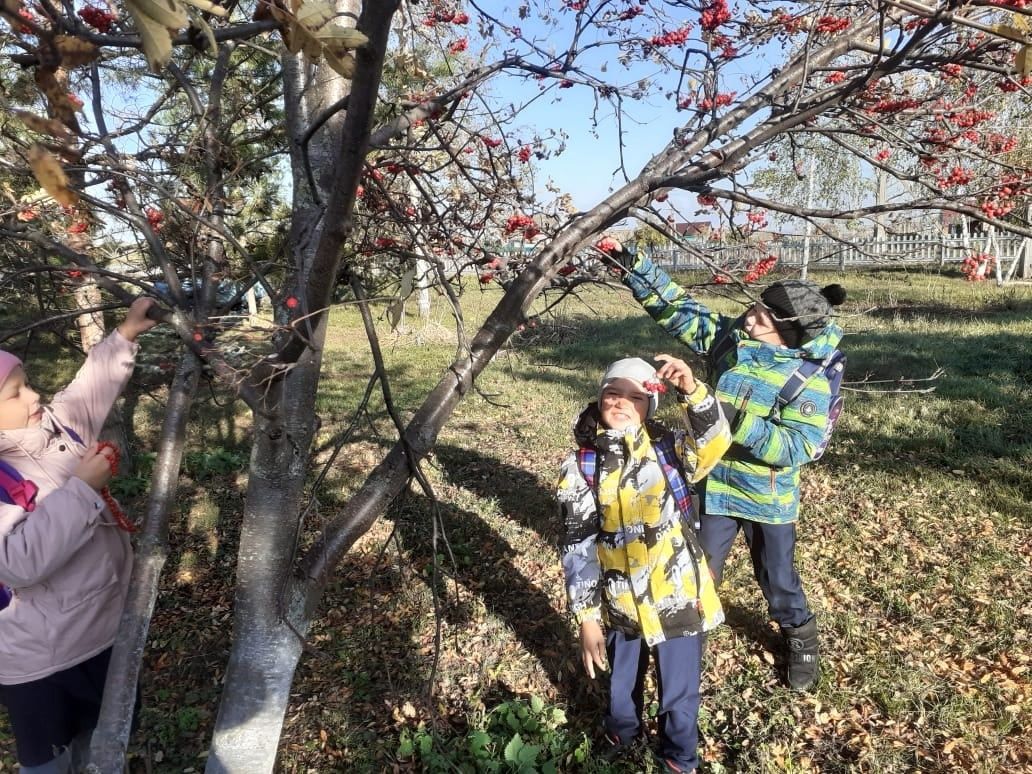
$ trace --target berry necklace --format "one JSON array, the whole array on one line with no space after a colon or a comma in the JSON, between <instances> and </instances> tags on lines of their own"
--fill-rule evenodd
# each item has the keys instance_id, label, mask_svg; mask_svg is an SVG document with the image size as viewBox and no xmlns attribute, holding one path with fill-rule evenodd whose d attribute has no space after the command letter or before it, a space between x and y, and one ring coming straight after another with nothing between
<instances>
[{"instance_id":1,"label":"berry necklace","mask_svg":"<svg viewBox=\"0 0 1032 774\"><path fill-rule=\"evenodd\" d=\"M111 494L106 485L100 492L101 496L114 518L118 527L127 532L136 532L138 528L127 516L122 508ZM97 450L101 453L106 449L111 449L109 464L112 476L117 476L120 459L120 451L116 445L107 441L98 443Z\"/></svg>"}]
</instances>

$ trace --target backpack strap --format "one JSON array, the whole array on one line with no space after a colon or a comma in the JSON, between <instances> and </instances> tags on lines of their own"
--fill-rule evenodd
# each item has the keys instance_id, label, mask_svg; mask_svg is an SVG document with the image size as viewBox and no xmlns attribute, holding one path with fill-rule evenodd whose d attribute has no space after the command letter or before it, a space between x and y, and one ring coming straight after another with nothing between
<instances>
[{"instance_id":1,"label":"backpack strap","mask_svg":"<svg viewBox=\"0 0 1032 774\"><path fill-rule=\"evenodd\" d=\"M38 487L34 482L23 478L17 470L7 463L0 460L0 502L19 507L27 512L31 512L35 510Z\"/></svg>"},{"instance_id":2,"label":"backpack strap","mask_svg":"<svg viewBox=\"0 0 1032 774\"><path fill-rule=\"evenodd\" d=\"M12 466L0 459L0 502L20 507L27 512L31 512L35 510L38 487L34 482L23 478L19 472ZM0 582L0 610L5 609L10 603L13 598L13 591Z\"/></svg>"},{"instance_id":3,"label":"backpack strap","mask_svg":"<svg viewBox=\"0 0 1032 774\"><path fill-rule=\"evenodd\" d=\"M777 397L775 407L778 414L788 405L795 401L805 388L808 382L818 373L824 372L841 374L845 366L845 355L836 349L822 360L806 359L801 363L789 377Z\"/></svg>"},{"instance_id":4,"label":"backpack strap","mask_svg":"<svg viewBox=\"0 0 1032 774\"><path fill-rule=\"evenodd\" d=\"M698 531L701 527L697 510L693 505L690 487L684 474L680 460L677 456L673 444L673 435L665 434L653 444L663 472L678 509L684 518Z\"/></svg>"},{"instance_id":5,"label":"backpack strap","mask_svg":"<svg viewBox=\"0 0 1032 774\"><path fill-rule=\"evenodd\" d=\"M668 486L675 500L676 506L681 514L699 530L700 526L697 515L697 509L693 507L691 491L673 446L673 437L667 433L653 444L658 460ZM596 450L581 446L578 450L578 466L583 477L597 498L597 455Z\"/></svg>"},{"instance_id":6,"label":"backpack strap","mask_svg":"<svg viewBox=\"0 0 1032 774\"><path fill-rule=\"evenodd\" d=\"M85 445L81 437L71 428L62 424L61 427L68 436L76 443L80 445Z\"/></svg>"},{"instance_id":7,"label":"backpack strap","mask_svg":"<svg viewBox=\"0 0 1032 774\"><path fill-rule=\"evenodd\" d=\"M596 469L597 455L594 449L586 447L580 447L578 450L578 466L582 475L590 488L594 491L596 488Z\"/></svg>"}]
</instances>

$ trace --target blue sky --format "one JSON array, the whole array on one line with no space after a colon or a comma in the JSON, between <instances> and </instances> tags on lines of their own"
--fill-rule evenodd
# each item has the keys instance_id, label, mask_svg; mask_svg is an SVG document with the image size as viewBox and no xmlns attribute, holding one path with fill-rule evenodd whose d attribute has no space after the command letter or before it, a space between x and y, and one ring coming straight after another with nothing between
<instances>
[{"instance_id":1,"label":"blue sky","mask_svg":"<svg viewBox=\"0 0 1032 774\"><path fill-rule=\"evenodd\" d=\"M527 137L535 130L543 136L551 129L563 129L569 136L565 151L558 156L535 162L538 172L537 189L542 202L554 197L544 189L549 179L559 188L572 196L575 205L580 209L590 208L624 182L618 136L618 125L611 105L603 99L598 102L597 122L591 121L596 102L592 88L579 84L567 89L557 89L554 84L542 95L539 82L532 77L518 78L508 77L491 87L492 94L505 93L507 103L533 100L521 114L517 125L528 127ZM623 130L624 134L623 161L626 174L633 178L647 161L668 143L675 129L691 115L677 110L673 99L667 99L662 92L674 90L679 76L677 72L663 72L655 62L638 62L626 67L616 60L617 50L611 46L597 49L581 62L593 73L618 86L632 85L642 79L649 79L661 85L652 95L636 101L624 100ZM763 56L755 55L730 63L722 75L721 90L744 91L743 75L770 71L770 65ZM569 36L529 18L519 22L524 36L547 45L551 42L560 47ZM666 27L671 29L684 22L691 22L696 28L691 45L698 48L698 14L686 9ZM675 194L671 199L678 202L690 220L695 208L694 196ZM570 13L557 12L554 17L558 24L570 25L574 16ZM652 34L646 30L638 30L644 35Z\"/></svg>"}]
</instances>

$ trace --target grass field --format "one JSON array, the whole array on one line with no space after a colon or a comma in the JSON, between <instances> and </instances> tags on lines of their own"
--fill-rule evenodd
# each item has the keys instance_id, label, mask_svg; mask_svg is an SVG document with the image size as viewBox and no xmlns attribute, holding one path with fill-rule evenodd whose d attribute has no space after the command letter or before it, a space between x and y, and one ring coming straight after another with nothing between
<instances>
[{"instance_id":1,"label":"grass field","mask_svg":"<svg viewBox=\"0 0 1032 774\"><path fill-rule=\"evenodd\" d=\"M822 628L823 675L814 693L795 695L780 685L778 643L740 542L730 556L722 594L729 621L708 640L701 725L704 771L789 772L1032 771L1032 647L1032 289L966 283L958 276L887 270L816 278L843 283L850 291L842 322L848 334L842 345L849 357L847 408L825 459L805 469L798 566ZM426 468L437 502L412 489L349 554L329 592L296 681L277 768L283 772L516 771L504 758L525 761L528 771L652 771L645 756L609 770L591 754L604 691L582 674L573 627L565 614L552 489L557 465L570 446L569 422L591 394L602 367L620 355L687 351L662 333L622 291L597 289L562 305L510 341L448 424ZM246 416L209 402L198 408L170 561L147 656L142 724L134 740L135 771L180 772L202 770L231 626L233 564L248 452ZM333 314L320 407L324 427L315 461L325 460L360 399L371 364L357 314L346 306ZM454 355L454 338L441 310L429 328L382 336L398 407L409 415ZM380 401L337 461L307 524L310 533L335 512L389 446L393 430ZM145 396L132 401L140 449L147 449L162 401ZM495 290L475 291L466 318L475 324L495 300ZM0 770L13 770L12 743L0 727ZM129 496L145 481L146 457L140 456L140 477L123 483ZM38 378L56 385L66 369L55 363ZM727 300L705 297L723 312L741 311ZM911 381L941 370L935 382Z\"/></svg>"}]
</instances>

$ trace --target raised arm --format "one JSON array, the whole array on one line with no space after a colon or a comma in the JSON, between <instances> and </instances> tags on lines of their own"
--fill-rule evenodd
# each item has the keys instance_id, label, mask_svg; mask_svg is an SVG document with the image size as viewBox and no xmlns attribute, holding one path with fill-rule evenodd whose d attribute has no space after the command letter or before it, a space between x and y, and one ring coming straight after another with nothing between
<instances>
[{"instance_id":1,"label":"raised arm","mask_svg":"<svg viewBox=\"0 0 1032 774\"><path fill-rule=\"evenodd\" d=\"M634 297L653 318L669 333L698 354L706 354L714 342L728 330L733 318L710 311L706 306L692 298L687 291L675 282L648 257L643 257L636 262L624 276L623 280Z\"/></svg>"},{"instance_id":2,"label":"raised arm","mask_svg":"<svg viewBox=\"0 0 1032 774\"><path fill-rule=\"evenodd\" d=\"M731 445L730 427L724 416L720 405L707 385L695 379L690 367L682 360L668 354L657 354L654 359L662 364L657 371L657 376L671 384L676 391L678 403L684 412L684 419L687 429L675 431L675 449L691 482L700 481L716 464Z\"/></svg>"},{"instance_id":3,"label":"raised arm","mask_svg":"<svg viewBox=\"0 0 1032 774\"><path fill-rule=\"evenodd\" d=\"M97 436L111 408L125 386L133 371L138 346L135 342L136 337L157 323L147 317L147 311L154 303L153 299L141 298L133 302L122 324L91 350L86 360L70 384L53 398L51 405L60 422L78 433L86 444L90 444Z\"/></svg>"}]
</instances>

